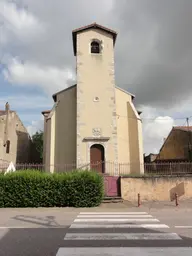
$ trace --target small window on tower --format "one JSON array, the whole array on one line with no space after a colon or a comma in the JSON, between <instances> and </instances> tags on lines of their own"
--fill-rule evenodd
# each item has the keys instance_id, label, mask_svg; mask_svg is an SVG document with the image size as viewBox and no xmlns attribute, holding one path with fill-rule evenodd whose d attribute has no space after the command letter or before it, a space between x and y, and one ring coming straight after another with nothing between
<instances>
[{"instance_id":1,"label":"small window on tower","mask_svg":"<svg viewBox=\"0 0 192 256\"><path fill-rule=\"evenodd\" d=\"M98 102L99 101L99 97L95 97L94 100L94 102Z\"/></svg>"},{"instance_id":2,"label":"small window on tower","mask_svg":"<svg viewBox=\"0 0 192 256\"><path fill-rule=\"evenodd\" d=\"M10 140L7 140L6 147L6 153L9 154L10 152Z\"/></svg>"},{"instance_id":3,"label":"small window on tower","mask_svg":"<svg viewBox=\"0 0 192 256\"><path fill-rule=\"evenodd\" d=\"M91 53L94 53L99 54L101 49L100 48L100 43L96 41L93 41L91 44Z\"/></svg>"}]
</instances>

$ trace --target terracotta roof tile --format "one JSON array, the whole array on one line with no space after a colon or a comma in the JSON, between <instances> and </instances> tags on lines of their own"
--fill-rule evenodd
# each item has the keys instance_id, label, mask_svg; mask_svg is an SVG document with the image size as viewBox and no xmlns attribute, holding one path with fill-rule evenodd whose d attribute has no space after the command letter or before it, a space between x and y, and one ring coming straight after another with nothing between
<instances>
[{"instance_id":1,"label":"terracotta roof tile","mask_svg":"<svg viewBox=\"0 0 192 256\"><path fill-rule=\"evenodd\" d=\"M50 110L45 110L41 112L44 116L44 114L48 114L52 111Z\"/></svg>"},{"instance_id":2,"label":"terracotta roof tile","mask_svg":"<svg viewBox=\"0 0 192 256\"><path fill-rule=\"evenodd\" d=\"M72 32L73 42L74 55L76 56L76 50L77 52L76 45L76 39L77 33L78 33L91 28L96 28L107 32L111 34L112 34L113 38L113 42L115 46L116 36L117 38L117 32L108 28L98 24L96 22L91 24L90 24L86 26L81 27L73 30Z\"/></svg>"},{"instance_id":3,"label":"terracotta roof tile","mask_svg":"<svg viewBox=\"0 0 192 256\"><path fill-rule=\"evenodd\" d=\"M93 27L99 28L103 30L107 31L113 34L116 34L117 36L117 32L104 26L100 25L95 22L94 23L84 26L81 27L73 30L72 33L76 33Z\"/></svg>"},{"instance_id":4,"label":"terracotta roof tile","mask_svg":"<svg viewBox=\"0 0 192 256\"><path fill-rule=\"evenodd\" d=\"M4 110L0 110L0 116L7 114L6 113L6 111ZM16 112L11 110L10 112L13 113L11 112Z\"/></svg>"},{"instance_id":5,"label":"terracotta roof tile","mask_svg":"<svg viewBox=\"0 0 192 256\"><path fill-rule=\"evenodd\" d=\"M189 126L174 126L173 128L178 130L187 131L192 131L192 126L187 127Z\"/></svg>"}]
</instances>

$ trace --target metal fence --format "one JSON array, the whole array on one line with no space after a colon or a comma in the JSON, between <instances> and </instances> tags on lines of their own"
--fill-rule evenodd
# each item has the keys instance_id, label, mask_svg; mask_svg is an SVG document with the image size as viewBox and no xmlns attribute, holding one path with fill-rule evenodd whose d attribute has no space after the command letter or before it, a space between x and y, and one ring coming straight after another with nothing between
<instances>
[{"instance_id":1,"label":"metal fence","mask_svg":"<svg viewBox=\"0 0 192 256\"><path fill-rule=\"evenodd\" d=\"M41 164L35 163L17 163L13 166L15 166L16 170L36 170L44 172L50 172L51 170L55 172L64 172L71 171L77 169L75 163L71 164L56 164L47 166L47 165L40 163ZM0 172L5 172L7 169L10 163L6 162L8 163L0 163ZM79 170L84 169L89 169L90 164L86 164L88 163L84 164L83 164L78 168Z\"/></svg>"},{"instance_id":2,"label":"metal fence","mask_svg":"<svg viewBox=\"0 0 192 256\"><path fill-rule=\"evenodd\" d=\"M192 162L177 162L159 163L161 162L155 163L155 162L153 163L149 163L145 164L145 174L149 174L166 175L188 175L192 174Z\"/></svg>"},{"instance_id":3,"label":"metal fence","mask_svg":"<svg viewBox=\"0 0 192 256\"><path fill-rule=\"evenodd\" d=\"M157 162L140 164L138 163L126 163L104 162L98 162L94 164L86 163L82 164L77 168L75 163L71 164L67 164L61 165L57 164L48 166L48 167L43 164L25 164L17 163L15 166L16 170L38 170L43 172L45 171L49 172L51 170L55 172L66 172L71 171L76 169L82 170L89 169L97 171L106 175L117 176L133 175L137 176L144 171L144 175L167 175L171 176L176 175L192 175L192 162L183 162L155 163ZM6 171L9 165L8 163L0 163L0 172Z\"/></svg>"}]
</instances>

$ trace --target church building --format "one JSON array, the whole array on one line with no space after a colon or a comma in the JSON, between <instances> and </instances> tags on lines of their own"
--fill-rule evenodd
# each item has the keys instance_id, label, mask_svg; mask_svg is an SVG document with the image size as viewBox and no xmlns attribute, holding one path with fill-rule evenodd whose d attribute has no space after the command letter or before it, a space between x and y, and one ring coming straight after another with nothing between
<instances>
[{"instance_id":1,"label":"church building","mask_svg":"<svg viewBox=\"0 0 192 256\"><path fill-rule=\"evenodd\" d=\"M115 83L114 56L114 49L117 36L116 32L100 25L94 23L72 31L73 46L74 54L76 57L76 84L61 91L57 92L53 95L54 105L50 111L43 111L44 119L44 162L46 170L52 172L62 171L66 170L66 166L74 166L70 169L79 168L88 168L95 169L102 173L117 176L124 174L144 172L143 159L142 122L140 116L133 103L135 96L119 87ZM123 165L123 173L120 171Z\"/></svg>"}]
</instances>

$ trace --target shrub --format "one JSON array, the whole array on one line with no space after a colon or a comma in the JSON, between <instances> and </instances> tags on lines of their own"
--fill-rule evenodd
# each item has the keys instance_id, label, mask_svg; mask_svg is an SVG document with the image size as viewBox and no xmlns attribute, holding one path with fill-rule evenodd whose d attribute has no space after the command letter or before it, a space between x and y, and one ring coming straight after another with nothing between
<instances>
[{"instance_id":1,"label":"shrub","mask_svg":"<svg viewBox=\"0 0 192 256\"><path fill-rule=\"evenodd\" d=\"M89 171L74 171L66 173L60 173L52 174L39 172L39 171L32 170L30 171L16 171L16 172L4 175L0 175L0 207L64 207L68 206L73 207L91 207L98 206L101 202L104 193L103 182L103 177L95 172Z\"/></svg>"}]
</instances>

